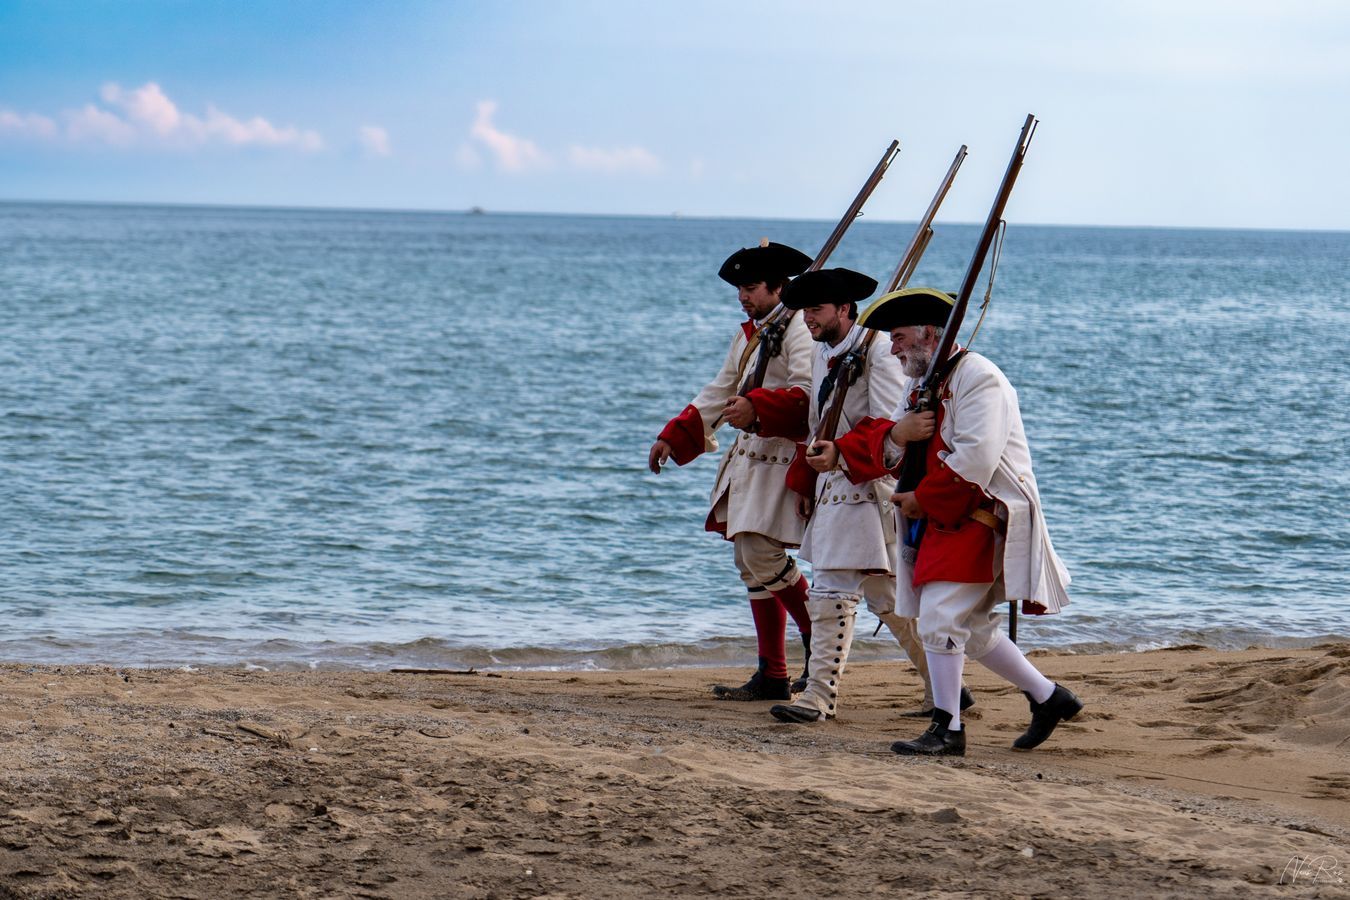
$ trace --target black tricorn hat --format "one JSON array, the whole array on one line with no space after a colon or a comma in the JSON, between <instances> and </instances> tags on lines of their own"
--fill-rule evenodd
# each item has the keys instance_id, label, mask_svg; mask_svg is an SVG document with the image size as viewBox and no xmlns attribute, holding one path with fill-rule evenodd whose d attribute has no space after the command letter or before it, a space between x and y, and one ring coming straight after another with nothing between
<instances>
[{"instance_id":1,"label":"black tricorn hat","mask_svg":"<svg viewBox=\"0 0 1350 900\"><path fill-rule=\"evenodd\" d=\"M862 312L857 321L858 325L886 332L901 326L931 325L945 326L954 305L954 295L930 287L916 287L891 292L883 295Z\"/></svg>"},{"instance_id":2,"label":"black tricorn hat","mask_svg":"<svg viewBox=\"0 0 1350 900\"><path fill-rule=\"evenodd\" d=\"M758 246L739 250L728 257L719 270L718 277L736 287L759 282L776 283L805 271L812 264L812 259L794 248L765 240Z\"/></svg>"},{"instance_id":3,"label":"black tricorn hat","mask_svg":"<svg viewBox=\"0 0 1350 900\"><path fill-rule=\"evenodd\" d=\"M781 301L786 308L797 310L825 304L845 305L865 300L877 288L877 282L865 274L844 268L832 268L808 272L793 280L782 292Z\"/></svg>"}]
</instances>

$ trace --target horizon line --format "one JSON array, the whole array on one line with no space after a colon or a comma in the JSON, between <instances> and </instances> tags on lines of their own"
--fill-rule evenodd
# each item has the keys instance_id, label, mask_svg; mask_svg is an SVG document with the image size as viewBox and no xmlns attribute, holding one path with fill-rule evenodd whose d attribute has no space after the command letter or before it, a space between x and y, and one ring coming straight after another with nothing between
<instances>
[{"instance_id":1,"label":"horizon line","mask_svg":"<svg viewBox=\"0 0 1350 900\"><path fill-rule=\"evenodd\" d=\"M284 205L216 202L40 199L0 197L0 205L92 206L240 210L263 210L267 211L447 215L538 216L604 218L673 219L695 221L738 221L829 222L833 219L814 217L764 216L667 213L578 212L526 210L491 210L475 205L462 208ZM1287 232L1333 234L1350 233L1350 228L1321 228L1286 226L1151 225L1141 224L1109 224L1018 221L1010 224L1028 227L1139 230ZM913 224L918 220L872 218L871 222L878 224ZM946 221L938 224L983 227L984 221ZM860 215L865 224L868 217Z\"/></svg>"}]
</instances>

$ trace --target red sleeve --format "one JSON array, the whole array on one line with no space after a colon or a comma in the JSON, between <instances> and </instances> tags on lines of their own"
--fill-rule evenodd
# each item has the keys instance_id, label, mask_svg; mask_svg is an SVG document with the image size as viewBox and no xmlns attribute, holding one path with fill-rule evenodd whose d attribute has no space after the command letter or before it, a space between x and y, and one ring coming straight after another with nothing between
<instances>
[{"instance_id":1,"label":"red sleeve","mask_svg":"<svg viewBox=\"0 0 1350 900\"><path fill-rule=\"evenodd\" d=\"M894 423L889 420L870 417L864 418L846 434L836 439L835 443L847 467L846 474L853 485L885 477L891 473L884 464L884 445L886 437Z\"/></svg>"},{"instance_id":2,"label":"red sleeve","mask_svg":"<svg viewBox=\"0 0 1350 900\"><path fill-rule=\"evenodd\" d=\"M925 475L915 489L916 499L928 517L944 526L956 526L966 519L980 504L986 496L977 484L965 480L943 464L939 464Z\"/></svg>"},{"instance_id":3,"label":"red sleeve","mask_svg":"<svg viewBox=\"0 0 1350 900\"><path fill-rule=\"evenodd\" d=\"M787 487L796 493L805 497L814 498L818 473L805 463L805 444L798 442L796 446L795 455L785 474L785 483Z\"/></svg>"},{"instance_id":4,"label":"red sleeve","mask_svg":"<svg viewBox=\"0 0 1350 900\"><path fill-rule=\"evenodd\" d=\"M782 389L755 388L746 395L755 411L758 422L758 435L765 437L782 437L797 441L804 440L808 433L808 418L809 400L807 394L799 386Z\"/></svg>"},{"instance_id":5,"label":"red sleeve","mask_svg":"<svg viewBox=\"0 0 1350 900\"><path fill-rule=\"evenodd\" d=\"M703 453L705 446L703 423L700 412L692 403L678 416L669 421L658 437L672 446L672 457L677 465L685 465Z\"/></svg>"}]
</instances>

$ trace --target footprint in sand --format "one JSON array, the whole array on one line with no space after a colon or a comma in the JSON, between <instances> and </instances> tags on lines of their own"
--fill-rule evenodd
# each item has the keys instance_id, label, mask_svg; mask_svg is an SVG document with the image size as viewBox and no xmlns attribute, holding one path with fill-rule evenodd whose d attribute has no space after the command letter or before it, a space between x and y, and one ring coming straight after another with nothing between
<instances>
[{"instance_id":1,"label":"footprint in sand","mask_svg":"<svg viewBox=\"0 0 1350 900\"><path fill-rule=\"evenodd\" d=\"M1313 784L1311 793L1304 796L1312 799L1341 799L1350 798L1350 773L1332 773L1325 775L1312 775L1309 779Z\"/></svg>"}]
</instances>

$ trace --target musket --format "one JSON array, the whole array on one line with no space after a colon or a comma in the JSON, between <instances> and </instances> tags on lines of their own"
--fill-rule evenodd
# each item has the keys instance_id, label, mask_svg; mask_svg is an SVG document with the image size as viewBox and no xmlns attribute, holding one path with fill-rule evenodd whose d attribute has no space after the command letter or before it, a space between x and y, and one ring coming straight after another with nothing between
<instances>
[{"instance_id":1,"label":"musket","mask_svg":"<svg viewBox=\"0 0 1350 900\"><path fill-rule=\"evenodd\" d=\"M815 271L822 268L842 239L851 224L862 215L862 208L884 176L889 166L899 151L899 140L892 141L806 271ZM745 397L752 391L762 387L770 362L781 352L782 342L791 313L786 310L783 315L762 327L760 348L755 367L738 389L738 396ZM711 427L714 431L721 425L723 417L720 413Z\"/></svg>"},{"instance_id":2,"label":"musket","mask_svg":"<svg viewBox=\"0 0 1350 900\"><path fill-rule=\"evenodd\" d=\"M951 310L938 346L920 383L916 400L910 411L928 411L937 409L940 388L948 372L949 358L975 286L1002 219L1003 213L1022 165L1037 123L1034 115L1028 114L1004 176ZM924 474L928 440L907 444L897 492L912 491Z\"/></svg>"},{"instance_id":3,"label":"musket","mask_svg":"<svg viewBox=\"0 0 1350 900\"><path fill-rule=\"evenodd\" d=\"M815 271L821 269L840 242L853 221L862 215L862 208L884 176L889 166L899 151L899 140L892 141L854 199L841 218L806 271ZM740 386L739 396L747 396L751 391L762 387L769 363L781 350L782 340L790 314L785 314L773 322L767 323L761 337L761 346L752 375Z\"/></svg>"},{"instance_id":4,"label":"musket","mask_svg":"<svg viewBox=\"0 0 1350 900\"><path fill-rule=\"evenodd\" d=\"M919 221L916 230L883 294L892 292L904 287L908 282L927 247L933 235L932 223L939 208L945 198L968 151L967 145L962 144L923 216Z\"/></svg>"},{"instance_id":5,"label":"musket","mask_svg":"<svg viewBox=\"0 0 1350 900\"><path fill-rule=\"evenodd\" d=\"M875 332L870 332L860 345L845 353L833 370L836 379L832 391L831 404L817 426L816 432L811 444L806 451L807 456L818 456L821 451L817 446L819 442L827 442L835 439L849 387L860 375L864 367L866 355L870 347L870 338L875 337Z\"/></svg>"},{"instance_id":6,"label":"musket","mask_svg":"<svg viewBox=\"0 0 1350 900\"><path fill-rule=\"evenodd\" d=\"M951 352L981 270L1000 226L1005 208L1023 163L1037 123L1034 115L1028 114L999 189L945 326L942 337L917 391L916 401L910 407L911 411L935 411L940 401L939 393L950 370ZM896 493L912 492L925 474L929 440L907 443ZM918 520L904 537L905 543L917 549L922 539L924 520ZM1014 642L1016 633L1016 604L1010 601L1009 632Z\"/></svg>"},{"instance_id":7,"label":"musket","mask_svg":"<svg viewBox=\"0 0 1350 900\"><path fill-rule=\"evenodd\" d=\"M903 287L908 281L928 246L933 234L932 223L968 151L967 146L962 144L933 198L917 226L884 293L889 293ZM839 370L830 407L821 421L811 447L806 452L813 457L820 453L814 448L817 441L834 441L849 387L861 373L866 352L856 349L846 354L835 367Z\"/></svg>"},{"instance_id":8,"label":"musket","mask_svg":"<svg viewBox=\"0 0 1350 900\"><path fill-rule=\"evenodd\" d=\"M899 150L899 140L893 140L890 144L871 174L826 241L822 248L806 271L815 271L821 268L835 249L854 220L861 216L864 205L881 180Z\"/></svg>"}]
</instances>

